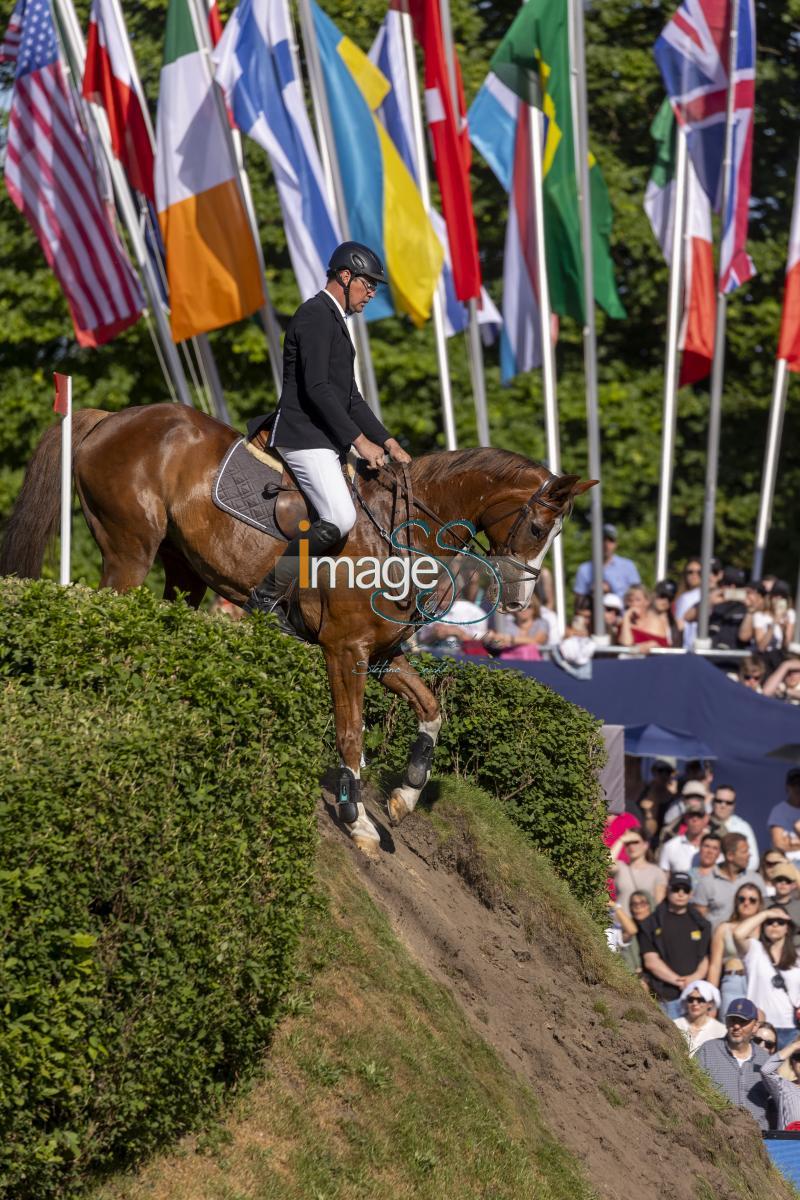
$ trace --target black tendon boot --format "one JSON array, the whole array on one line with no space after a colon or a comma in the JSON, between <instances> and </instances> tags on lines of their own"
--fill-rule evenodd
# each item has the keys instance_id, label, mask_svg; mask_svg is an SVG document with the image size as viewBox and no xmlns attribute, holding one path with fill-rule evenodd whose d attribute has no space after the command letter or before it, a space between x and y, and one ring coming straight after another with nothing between
<instances>
[{"instance_id":1,"label":"black tendon boot","mask_svg":"<svg viewBox=\"0 0 800 1200\"><path fill-rule=\"evenodd\" d=\"M307 540L309 558L327 553L336 543L342 540L342 533L336 525L326 520L316 520L306 532L291 540L280 557L265 577L251 592L248 600L243 607L246 613L262 612L275 617L282 632L292 637L303 640L288 618L292 593L299 580L301 541Z\"/></svg>"}]
</instances>

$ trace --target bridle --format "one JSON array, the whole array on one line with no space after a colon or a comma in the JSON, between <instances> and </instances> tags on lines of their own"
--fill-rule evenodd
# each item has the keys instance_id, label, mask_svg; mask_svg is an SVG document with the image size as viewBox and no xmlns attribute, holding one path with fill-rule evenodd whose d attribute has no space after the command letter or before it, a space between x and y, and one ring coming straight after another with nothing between
<instances>
[{"instance_id":1,"label":"bridle","mask_svg":"<svg viewBox=\"0 0 800 1200\"><path fill-rule=\"evenodd\" d=\"M530 580L535 584L541 573L541 567L532 567L524 560L515 556L514 543L527 516L533 516L535 507L544 508L566 518L571 514L574 502L572 497L563 508L547 498L545 494L554 477L547 478L519 509L515 507L487 522L485 513L483 520L483 531L487 531L516 512L516 518L504 542L497 548L496 557L507 558L520 575L520 582ZM382 467L378 468L378 479L385 486L394 491L396 500L401 490L405 494L408 517L406 524L409 529L409 559L412 553L413 526L411 522L411 509L415 508L423 512L441 527L450 524L422 501L414 496L407 464L401 464L403 479L402 487L398 476ZM390 532L385 529L369 507L356 484L357 475L350 482L354 496L383 539L395 549ZM454 550L458 554L466 553L485 562L485 555L472 549L477 545L477 531L466 537L452 531L459 544L440 547ZM388 477L388 482L380 478L382 474Z\"/></svg>"}]
</instances>

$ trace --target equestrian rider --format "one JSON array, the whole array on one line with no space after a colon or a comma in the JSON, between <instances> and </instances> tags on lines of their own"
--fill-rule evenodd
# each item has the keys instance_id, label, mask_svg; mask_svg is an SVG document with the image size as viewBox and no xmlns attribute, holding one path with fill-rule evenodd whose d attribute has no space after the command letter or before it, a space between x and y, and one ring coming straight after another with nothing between
<instances>
[{"instance_id":1,"label":"equestrian rider","mask_svg":"<svg viewBox=\"0 0 800 1200\"><path fill-rule=\"evenodd\" d=\"M387 455L403 464L412 460L369 408L356 386L354 370L355 351L346 318L362 312L386 276L379 257L364 244L351 241L339 245L329 260L326 288L300 306L290 321L284 341L282 392L272 422L269 443L287 464L316 517L306 535L311 557L326 554L346 537L356 522L356 511L340 465L351 444L372 469L384 464ZM243 605L247 612L259 611L274 614L283 632L298 636L288 619L288 593L298 577L300 537L289 542L282 555Z\"/></svg>"}]
</instances>

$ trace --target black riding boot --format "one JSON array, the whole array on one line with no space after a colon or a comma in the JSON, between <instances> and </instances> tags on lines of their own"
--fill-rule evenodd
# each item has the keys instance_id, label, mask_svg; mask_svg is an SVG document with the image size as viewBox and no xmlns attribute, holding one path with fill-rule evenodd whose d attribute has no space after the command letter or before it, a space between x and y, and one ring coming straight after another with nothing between
<instances>
[{"instance_id":1,"label":"black riding boot","mask_svg":"<svg viewBox=\"0 0 800 1200\"><path fill-rule=\"evenodd\" d=\"M327 553L336 543L342 540L342 533L336 525L326 520L316 520L306 532L291 540L280 557L262 581L251 591L250 596L243 608L249 615L257 611L274 615L282 632L301 640L300 635L289 620L289 609L293 588L299 581L301 540L307 539L309 556L313 557Z\"/></svg>"}]
</instances>

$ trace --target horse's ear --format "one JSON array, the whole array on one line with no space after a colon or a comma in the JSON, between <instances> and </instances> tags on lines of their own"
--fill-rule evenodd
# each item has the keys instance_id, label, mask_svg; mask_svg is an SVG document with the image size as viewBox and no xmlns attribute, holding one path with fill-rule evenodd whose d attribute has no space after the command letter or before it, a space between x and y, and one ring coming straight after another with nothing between
<instances>
[{"instance_id":1,"label":"horse's ear","mask_svg":"<svg viewBox=\"0 0 800 1200\"><path fill-rule=\"evenodd\" d=\"M585 493L587 491L592 487L598 484L600 480L592 480L580 481L578 477L572 477L578 481L573 486L571 492L573 496Z\"/></svg>"},{"instance_id":2,"label":"horse's ear","mask_svg":"<svg viewBox=\"0 0 800 1200\"><path fill-rule=\"evenodd\" d=\"M574 493L574 486L579 483L580 479L579 475L562 475L560 476L554 476L547 480L542 490L542 495L546 494L549 499L554 499L560 502L566 502Z\"/></svg>"}]
</instances>

